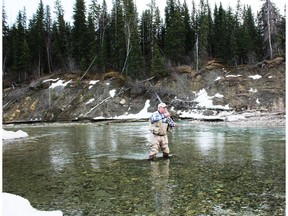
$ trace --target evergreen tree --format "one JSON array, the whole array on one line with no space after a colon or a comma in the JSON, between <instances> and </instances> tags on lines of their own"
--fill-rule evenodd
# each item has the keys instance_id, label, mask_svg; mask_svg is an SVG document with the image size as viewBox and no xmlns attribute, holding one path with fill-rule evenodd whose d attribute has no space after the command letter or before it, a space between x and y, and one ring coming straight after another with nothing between
<instances>
[{"instance_id":1,"label":"evergreen tree","mask_svg":"<svg viewBox=\"0 0 288 216\"><path fill-rule=\"evenodd\" d=\"M141 48L139 43L140 39L139 31L138 26L138 16L136 8L133 0L123 0L124 16L124 22L126 49L126 54L124 63L121 71L127 75L135 78L139 78L144 75L143 74L144 61L142 56L141 53Z\"/></svg>"},{"instance_id":2,"label":"evergreen tree","mask_svg":"<svg viewBox=\"0 0 288 216\"><path fill-rule=\"evenodd\" d=\"M6 72L7 74L6 67L7 63L9 66L9 59L11 59L11 57L9 55L11 51L10 48L11 50L10 44L11 44L9 40L9 26L7 24L6 20L7 18L5 10L3 5L2 10L2 59L2 70L5 76Z\"/></svg>"},{"instance_id":3,"label":"evergreen tree","mask_svg":"<svg viewBox=\"0 0 288 216\"><path fill-rule=\"evenodd\" d=\"M28 80L29 75L30 77L31 65L31 60L30 51L26 40L25 38L21 45L20 43L19 52L19 57L17 63L17 69L20 74L21 72L21 77L18 77L25 81Z\"/></svg>"},{"instance_id":4,"label":"evergreen tree","mask_svg":"<svg viewBox=\"0 0 288 216\"><path fill-rule=\"evenodd\" d=\"M195 32L192 29L191 21L189 13L189 10L185 0L182 8L181 15L182 13L184 27L186 31L185 32L185 55L188 57L191 53L193 49L194 39ZM185 62L187 65L190 61L190 59L187 59Z\"/></svg>"},{"instance_id":5,"label":"evergreen tree","mask_svg":"<svg viewBox=\"0 0 288 216\"><path fill-rule=\"evenodd\" d=\"M80 70L85 70L88 66L89 63L87 49L88 49L87 44L87 40L86 35L87 37L87 33L86 12L85 1L83 0L76 0L76 2L74 8L73 19L74 19L73 23L72 36L72 55L75 61L76 65L76 67L82 69Z\"/></svg>"},{"instance_id":6,"label":"evergreen tree","mask_svg":"<svg viewBox=\"0 0 288 216\"><path fill-rule=\"evenodd\" d=\"M28 41L27 41L31 51L31 57L33 62L32 62L35 69L34 70L34 76L36 77L40 77L44 72L48 71L47 62L47 55L45 39L46 37L45 29L44 14L44 6L42 0L40 0L36 13L33 17L29 24Z\"/></svg>"},{"instance_id":7,"label":"evergreen tree","mask_svg":"<svg viewBox=\"0 0 288 216\"><path fill-rule=\"evenodd\" d=\"M278 35L279 47L278 52L279 56L285 56L285 52L286 38L286 19L285 17L281 17L280 28Z\"/></svg>"},{"instance_id":8,"label":"evergreen tree","mask_svg":"<svg viewBox=\"0 0 288 216\"><path fill-rule=\"evenodd\" d=\"M201 62L205 62L207 61L209 57L208 48L209 48L208 37L210 32L209 29L209 22L208 11L209 9L208 4L205 3L204 0L201 0L200 3L200 11L199 9L198 15L196 19L197 24L196 25L196 31L198 42L198 56L200 60L201 58L200 64L201 65L202 64Z\"/></svg>"},{"instance_id":9,"label":"evergreen tree","mask_svg":"<svg viewBox=\"0 0 288 216\"><path fill-rule=\"evenodd\" d=\"M255 24L254 18L253 16L251 7L249 6L248 8L244 10L243 25L243 33L242 38L244 41L243 46L245 50L245 56L246 60L245 63L252 64L256 63L258 50L258 37L257 30Z\"/></svg>"},{"instance_id":10,"label":"evergreen tree","mask_svg":"<svg viewBox=\"0 0 288 216\"><path fill-rule=\"evenodd\" d=\"M50 10L50 8L47 4L46 8L45 19L45 24L46 42L47 58L47 62L49 73L53 72L52 71L52 62L51 45L52 23L51 15Z\"/></svg>"},{"instance_id":11,"label":"evergreen tree","mask_svg":"<svg viewBox=\"0 0 288 216\"><path fill-rule=\"evenodd\" d=\"M214 23L213 22L211 9L209 5L208 4L208 0L207 1L208 12L207 17L208 15L208 33L207 38L208 36L207 41L207 53L210 59L211 58L212 58L214 54L213 47L213 40L214 34L213 27Z\"/></svg>"},{"instance_id":12,"label":"evergreen tree","mask_svg":"<svg viewBox=\"0 0 288 216\"><path fill-rule=\"evenodd\" d=\"M90 62L91 68L93 64L97 70L96 63L97 61L99 67L101 56L101 41L100 22L100 18L101 8L97 1L98 0L92 0L92 1L89 7L88 20L87 32L87 36L86 36L88 44L86 45L89 47L88 54L89 52L88 58L88 62ZM95 60L97 59L98 61Z\"/></svg>"},{"instance_id":13,"label":"evergreen tree","mask_svg":"<svg viewBox=\"0 0 288 216\"><path fill-rule=\"evenodd\" d=\"M186 61L184 61L185 53L185 39L186 31L182 17L181 10L181 6L179 2L177 6L174 2L170 0L168 1L169 5L167 5L165 10L166 12L166 19L169 23L166 23L164 47L165 53L170 62L176 64L182 64Z\"/></svg>"},{"instance_id":14,"label":"evergreen tree","mask_svg":"<svg viewBox=\"0 0 288 216\"><path fill-rule=\"evenodd\" d=\"M107 67L109 67L109 59L110 55L109 51L111 50L110 43L111 43L108 30L109 26L110 19L109 15L107 11L107 5L105 0L103 0L103 1L100 14L99 25L99 29L100 49L100 67L103 73L104 72L105 72Z\"/></svg>"},{"instance_id":15,"label":"evergreen tree","mask_svg":"<svg viewBox=\"0 0 288 216\"><path fill-rule=\"evenodd\" d=\"M25 25L26 21L24 21L25 17L25 11L23 12L19 11L16 21L17 26L14 25L12 31L11 30L12 44L12 68L16 73L16 77L15 77L19 82L26 81L28 77L29 74L30 76L30 71L28 71L30 68L31 63L30 54L26 39L26 30Z\"/></svg>"},{"instance_id":16,"label":"evergreen tree","mask_svg":"<svg viewBox=\"0 0 288 216\"><path fill-rule=\"evenodd\" d=\"M54 23L53 22L52 33L52 45L53 63L54 69L58 70L65 69L69 71L72 69L72 63L70 49L71 49L70 42L70 32L71 32L67 26L64 19L64 10L60 0L56 0L55 3L55 11L56 19Z\"/></svg>"},{"instance_id":17,"label":"evergreen tree","mask_svg":"<svg viewBox=\"0 0 288 216\"><path fill-rule=\"evenodd\" d=\"M165 69L165 60L163 55L161 54L159 46L155 43L153 47L154 47L153 55L151 65L151 75L158 77L168 76L168 70Z\"/></svg>"},{"instance_id":18,"label":"evergreen tree","mask_svg":"<svg viewBox=\"0 0 288 216\"><path fill-rule=\"evenodd\" d=\"M259 25L261 29L261 34L263 38L264 45L263 50L264 54L264 58L270 57L269 58L271 59L276 55L278 54L277 50L279 49L279 42L277 39L277 35L278 35L280 31L281 21L281 17L279 11L271 0L261 0L264 2L258 16Z\"/></svg>"},{"instance_id":19,"label":"evergreen tree","mask_svg":"<svg viewBox=\"0 0 288 216\"><path fill-rule=\"evenodd\" d=\"M152 54L153 46L152 48L153 38L153 31L152 22L153 18L151 12L151 10L145 10L142 14L141 18L140 29L141 38L142 52L144 58L146 75L150 76L149 75L149 72L151 68Z\"/></svg>"},{"instance_id":20,"label":"evergreen tree","mask_svg":"<svg viewBox=\"0 0 288 216\"><path fill-rule=\"evenodd\" d=\"M160 55L160 47L162 44L162 27L159 8L156 5L155 0L151 0L150 4L148 5L149 9L143 12L142 14L140 27L141 37L142 52L144 57L145 63L145 70L146 76L149 76L153 74L153 61L155 64L155 60L152 58L159 57L153 52L159 52ZM158 67L160 66L164 67L163 63L156 66Z\"/></svg>"},{"instance_id":21,"label":"evergreen tree","mask_svg":"<svg viewBox=\"0 0 288 216\"><path fill-rule=\"evenodd\" d=\"M163 21L160 16L160 11L158 7L156 7L155 14L154 14L153 31L155 33L153 33L155 37L156 43L157 44L158 44L160 50L163 49L164 44L163 43L163 38L164 38L163 34L164 24L163 26Z\"/></svg>"},{"instance_id":22,"label":"evergreen tree","mask_svg":"<svg viewBox=\"0 0 288 216\"><path fill-rule=\"evenodd\" d=\"M236 40L235 33L237 30L237 26L236 22L235 17L232 12L232 8L230 7L229 7L227 12L226 13L225 23L226 27L226 44L227 44L225 48L226 49L225 54L223 57L223 62L227 64L232 64L235 62L236 48Z\"/></svg>"},{"instance_id":23,"label":"evergreen tree","mask_svg":"<svg viewBox=\"0 0 288 216\"><path fill-rule=\"evenodd\" d=\"M126 47L124 23L123 4L122 6L121 0L115 0L112 10L110 26L109 27L109 35L111 39L111 52L110 50L111 56L110 60L111 64L110 68L118 71L121 71L124 63L126 52L125 47Z\"/></svg>"},{"instance_id":24,"label":"evergreen tree","mask_svg":"<svg viewBox=\"0 0 288 216\"><path fill-rule=\"evenodd\" d=\"M231 34L231 32L228 33L226 30L226 13L222 6L221 2L219 8L219 10L216 5L214 11L214 26L213 30L214 34L214 41L213 39L215 58L216 58L221 61L225 61L226 53L227 38L227 34Z\"/></svg>"}]
</instances>

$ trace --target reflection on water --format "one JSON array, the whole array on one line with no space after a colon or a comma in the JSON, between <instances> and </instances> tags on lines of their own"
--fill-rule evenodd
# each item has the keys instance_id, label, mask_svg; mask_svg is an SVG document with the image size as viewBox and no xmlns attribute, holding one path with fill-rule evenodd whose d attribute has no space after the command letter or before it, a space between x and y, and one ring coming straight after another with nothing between
<instances>
[{"instance_id":1,"label":"reflection on water","mask_svg":"<svg viewBox=\"0 0 288 216\"><path fill-rule=\"evenodd\" d=\"M170 210L172 206L171 200L172 190L169 184L169 166L170 160L165 159L165 161L161 161L161 163L158 161L154 162L150 162L151 164L151 190L152 190L154 194L155 204L155 215L168 215L170 214Z\"/></svg>"},{"instance_id":2,"label":"reflection on water","mask_svg":"<svg viewBox=\"0 0 288 216\"><path fill-rule=\"evenodd\" d=\"M28 133L29 137L18 140L3 141L3 190L29 199L33 206L43 210L60 209L67 215L283 215L285 211L285 128L265 128L221 126L205 124L200 125L186 124L176 128L169 135L171 153L175 155L170 161L159 158L156 162L148 162L149 144L150 135L147 123L95 124L55 124L15 125L5 126L5 130L16 130L20 129Z\"/></svg>"}]
</instances>

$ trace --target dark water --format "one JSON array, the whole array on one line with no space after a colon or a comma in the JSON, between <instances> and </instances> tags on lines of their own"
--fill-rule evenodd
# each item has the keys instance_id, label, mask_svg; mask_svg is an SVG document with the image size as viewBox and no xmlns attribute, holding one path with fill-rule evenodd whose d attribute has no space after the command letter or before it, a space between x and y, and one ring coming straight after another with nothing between
<instances>
[{"instance_id":1,"label":"dark water","mask_svg":"<svg viewBox=\"0 0 288 216\"><path fill-rule=\"evenodd\" d=\"M3 191L19 195L28 199L34 207L44 210L61 209L65 215L183 215L285 215L285 128L243 127L224 126L204 124L193 125L188 122L184 122L169 135L170 143L170 150L174 155L170 161L158 158L156 162L148 162L149 140L149 133L147 123L123 123L105 125L91 124L47 124L6 126L6 130L16 130L21 129L29 134L28 138L9 141L3 141Z\"/></svg>"}]
</instances>

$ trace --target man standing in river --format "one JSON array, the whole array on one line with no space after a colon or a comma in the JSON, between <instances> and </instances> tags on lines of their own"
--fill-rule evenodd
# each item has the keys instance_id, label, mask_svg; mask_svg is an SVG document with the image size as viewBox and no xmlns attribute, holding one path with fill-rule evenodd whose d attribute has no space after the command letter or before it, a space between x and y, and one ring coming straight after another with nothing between
<instances>
[{"instance_id":1,"label":"man standing in river","mask_svg":"<svg viewBox=\"0 0 288 216\"><path fill-rule=\"evenodd\" d=\"M150 129L152 133L152 138L150 148L149 159L147 160L155 160L156 156L159 151L159 149L161 149L163 153L163 157L168 158L169 158L169 154L168 137L167 135L168 127L174 127L176 126L174 122L171 118L170 116L171 116L167 109L167 105L164 103L160 103L158 106L158 110L153 113L150 119L151 123L150 125Z\"/></svg>"}]
</instances>

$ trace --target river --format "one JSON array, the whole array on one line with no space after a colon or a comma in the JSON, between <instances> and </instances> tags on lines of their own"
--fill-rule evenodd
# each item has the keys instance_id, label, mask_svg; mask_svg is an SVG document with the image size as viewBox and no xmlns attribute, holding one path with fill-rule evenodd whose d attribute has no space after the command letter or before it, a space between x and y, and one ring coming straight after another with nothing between
<instances>
[{"instance_id":1,"label":"river","mask_svg":"<svg viewBox=\"0 0 288 216\"><path fill-rule=\"evenodd\" d=\"M195 124L188 121L182 121L169 135L169 142L170 150L173 155L171 159L162 159L160 152L155 162L146 161L148 157L150 135L147 122L125 123L69 123L4 125L5 130L23 130L30 135L26 138L11 140L3 140L3 191L19 195L29 200L34 207L43 210L62 210L66 216L99 215L281 215L285 215L285 127L255 127L211 124L207 123Z\"/></svg>"}]
</instances>

